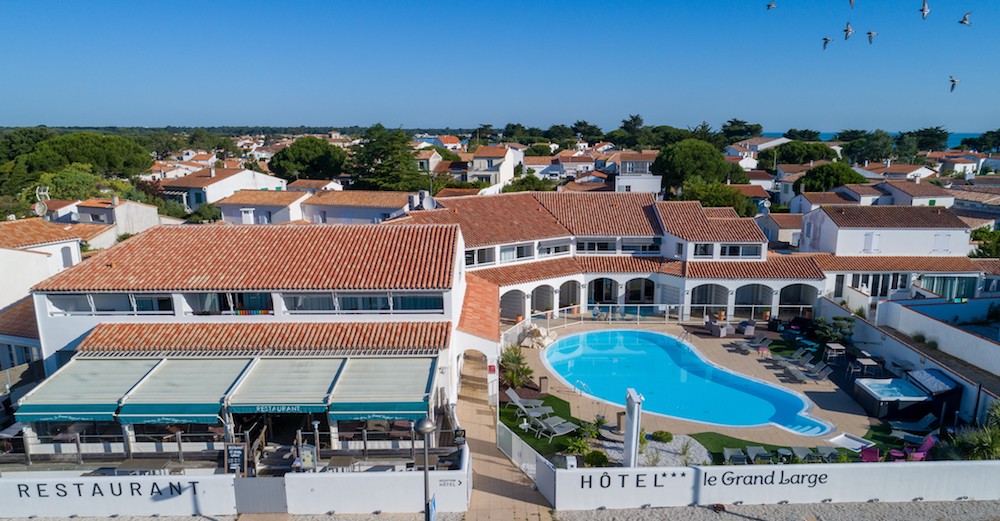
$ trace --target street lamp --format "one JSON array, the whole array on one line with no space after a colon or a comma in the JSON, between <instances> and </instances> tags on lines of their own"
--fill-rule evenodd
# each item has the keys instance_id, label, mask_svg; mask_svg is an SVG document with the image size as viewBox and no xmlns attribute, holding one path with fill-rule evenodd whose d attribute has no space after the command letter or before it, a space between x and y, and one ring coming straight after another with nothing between
<instances>
[{"instance_id":1,"label":"street lamp","mask_svg":"<svg viewBox=\"0 0 1000 521\"><path fill-rule=\"evenodd\" d=\"M424 437L424 442L423 446L424 456L423 468L424 476L424 517L425 521L431 521L429 482L429 446L430 434L436 430L436 426L433 420L428 417L424 417L417 421L415 428L416 431L422 433Z\"/></svg>"}]
</instances>

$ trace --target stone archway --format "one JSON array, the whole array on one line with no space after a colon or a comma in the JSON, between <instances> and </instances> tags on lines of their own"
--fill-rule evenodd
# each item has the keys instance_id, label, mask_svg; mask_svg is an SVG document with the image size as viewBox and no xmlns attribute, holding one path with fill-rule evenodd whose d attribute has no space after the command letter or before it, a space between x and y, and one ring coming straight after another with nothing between
<instances>
[{"instance_id":1,"label":"stone archway","mask_svg":"<svg viewBox=\"0 0 1000 521\"><path fill-rule=\"evenodd\" d=\"M502 295L500 299L500 314L501 320L508 321L516 321L518 316L525 318L525 302L526 298L524 292L519 290L510 290Z\"/></svg>"},{"instance_id":2,"label":"stone archway","mask_svg":"<svg viewBox=\"0 0 1000 521\"><path fill-rule=\"evenodd\" d=\"M717 284L702 284L691 289L690 314L692 318L701 318L715 313L719 311L728 309L728 288Z\"/></svg>"},{"instance_id":3,"label":"stone archway","mask_svg":"<svg viewBox=\"0 0 1000 521\"><path fill-rule=\"evenodd\" d=\"M773 290L769 286L761 284L747 284L737 289L735 295L734 319L738 318L743 319L764 320L765 316L769 317L771 313L772 302L773 298Z\"/></svg>"},{"instance_id":4,"label":"stone archway","mask_svg":"<svg viewBox=\"0 0 1000 521\"><path fill-rule=\"evenodd\" d=\"M636 278L628 281L625 286L625 304L651 304L655 303L655 282L647 278Z\"/></svg>"},{"instance_id":5,"label":"stone archway","mask_svg":"<svg viewBox=\"0 0 1000 521\"><path fill-rule=\"evenodd\" d=\"M609 278L599 278L588 283L588 304L617 304L618 286L618 282Z\"/></svg>"},{"instance_id":6,"label":"stone archway","mask_svg":"<svg viewBox=\"0 0 1000 521\"><path fill-rule=\"evenodd\" d=\"M551 311L556 308L555 295L555 291L553 287L549 285L542 285L533 289L531 293L531 310L532 314Z\"/></svg>"},{"instance_id":7,"label":"stone archway","mask_svg":"<svg viewBox=\"0 0 1000 521\"><path fill-rule=\"evenodd\" d=\"M808 318L812 318L812 311L818 296L818 291L815 287L804 284L791 284L781 289L779 296L778 316L783 320L789 320L797 316L804 316Z\"/></svg>"}]
</instances>

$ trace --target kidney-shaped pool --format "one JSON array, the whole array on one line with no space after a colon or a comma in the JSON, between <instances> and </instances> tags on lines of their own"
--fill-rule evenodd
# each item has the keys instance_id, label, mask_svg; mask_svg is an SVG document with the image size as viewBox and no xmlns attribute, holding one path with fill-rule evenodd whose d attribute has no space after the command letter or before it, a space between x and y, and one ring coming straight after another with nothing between
<instances>
[{"instance_id":1,"label":"kidney-shaped pool","mask_svg":"<svg viewBox=\"0 0 1000 521\"><path fill-rule=\"evenodd\" d=\"M813 404L800 394L729 371L709 362L693 347L670 336L646 331L615 330L592 332L563 338L546 349L542 358L547 367L568 385L602 400L623 406L627 388L634 388L645 397L642 410L681 419L732 427L751 427L773 425L807 436L818 436L831 432L832 426L808 414Z\"/></svg>"}]
</instances>

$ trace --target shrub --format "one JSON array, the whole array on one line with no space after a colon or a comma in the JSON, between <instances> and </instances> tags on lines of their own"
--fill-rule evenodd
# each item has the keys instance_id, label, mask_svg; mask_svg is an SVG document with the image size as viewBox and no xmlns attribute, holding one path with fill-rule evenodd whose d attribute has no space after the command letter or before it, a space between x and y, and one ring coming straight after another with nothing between
<instances>
[{"instance_id":1,"label":"shrub","mask_svg":"<svg viewBox=\"0 0 1000 521\"><path fill-rule=\"evenodd\" d=\"M926 340L926 336L922 333L918 332L913 334L912 338L915 342L920 343L924 343Z\"/></svg>"},{"instance_id":2,"label":"shrub","mask_svg":"<svg viewBox=\"0 0 1000 521\"><path fill-rule=\"evenodd\" d=\"M592 451L588 440L582 437L575 437L568 440L564 450L567 454L586 455Z\"/></svg>"},{"instance_id":3,"label":"shrub","mask_svg":"<svg viewBox=\"0 0 1000 521\"><path fill-rule=\"evenodd\" d=\"M855 314L863 319L867 318L866 317L866 312L864 308L865 307L858 307L854 312Z\"/></svg>"},{"instance_id":4,"label":"shrub","mask_svg":"<svg viewBox=\"0 0 1000 521\"><path fill-rule=\"evenodd\" d=\"M593 439L597 437L599 426L595 423L584 422L580 427L580 436L585 439Z\"/></svg>"},{"instance_id":5,"label":"shrub","mask_svg":"<svg viewBox=\"0 0 1000 521\"><path fill-rule=\"evenodd\" d=\"M527 364L523 353L520 346L512 344L502 351L499 362L501 383L512 388L517 388L525 386L530 381L533 371Z\"/></svg>"},{"instance_id":6,"label":"shrub","mask_svg":"<svg viewBox=\"0 0 1000 521\"><path fill-rule=\"evenodd\" d=\"M651 434L650 437L653 441L664 443L668 443L672 442L673 438L672 433L665 431L656 431Z\"/></svg>"},{"instance_id":7,"label":"shrub","mask_svg":"<svg viewBox=\"0 0 1000 521\"><path fill-rule=\"evenodd\" d=\"M584 455L584 464L588 467L605 467L609 466L609 457L602 451L598 450L594 450Z\"/></svg>"},{"instance_id":8,"label":"shrub","mask_svg":"<svg viewBox=\"0 0 1000 521\"><path fill-rule=\"evenodd\" d=\"M639 445L638 449L640 452L644 451L648 444L649 440L647 436L644 426L640 431L639 436Z\"/></svg>"},{"instance_id":9,"label":"shrub","mask_svg":"<svg viewBox=\"0 0 1000 521\"><path fill-rule=\"evenodd\" d=\"M937 350L938 348L938 343L934 340L930 340L926 342L926 347L931 350Z\"/></svg>"}]
</instances>

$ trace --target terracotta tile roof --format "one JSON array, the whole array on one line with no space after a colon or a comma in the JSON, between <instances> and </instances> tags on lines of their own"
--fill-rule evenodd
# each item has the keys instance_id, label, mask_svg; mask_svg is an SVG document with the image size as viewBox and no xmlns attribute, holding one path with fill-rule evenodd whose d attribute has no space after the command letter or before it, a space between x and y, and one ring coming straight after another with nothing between
<instances>
[{"instance_id":1,"label":"terracotta tile roof","mask_svg":"<svg viewBox=\"0 0 1000 521\"><path fill-rule=\"evenodd\" d=\"M645 193L555 192L532 192L533 196L564 226L574 235L581 236L654 236L662 234L656 223L654 208L655 199L653 194Z\"/></svg>"},{"instance_id":2,"label":"terracotta tile roof","mask_svg":"<svg viewBox=\"0 0 1000 521\"><path fill-rule=\"evenodd\" d=\"M614 186L611 185L605 182L582 182L570 181L561 187L562 191L580 192L601 191L614 191Z\"/></svg>"},{"instance_id":3,"label":"terracotta tile roof","mask_svg":"<svg viewBox=\"0 0 1000 521\"><path fill-rule=\"evenodd\" d=\"M583 273L581 266L575 259L569 257L542 261L516 264L477 270L470 272L483 279L499 286L505 286L566 276L578 275Z\"/></svg>"},{"instance_id":4,"label":"terracotta tile roof","mask_svg":"<svg viewBox=\"0 0 1000 521\"><path fill-rule=\"evenodd\" d=\"M65 230L84 241L88 242L101 235L102 234L114 229L114 225L90 223L78 223L63 226Z\"/></svg>"},{"instance_id":5,"label":"terracotta tile roof","mask_svg":"<svg viewBox=\"0 0 1000 521\"><path fill-rule=\"evenodd\" d=\"M652 162L656 160L658 153L622 153L621 156L621 161L646 162Z\"/></svg>"},{"instance_id":6,"label":"terracotta tile roof","mask_svg":"<svg viewBox=\"0 0 1000 521\"><path fill-rule=\"evenodd\" d=\"M39 339L38 330L32 296L28 296L0 311L0 335L12 336L22 338Z\"/></svg>"},{"instance_id":7,"label":"terracotta tile roof","mask_svg":"<svg viewBox=\"0 0 1000 521\"><path fill-rule=\"evenodd\" d=\"M211 160L213 156L212 154L204 153L200 153L193 156L192 155L191 161L204 161Z\"/></svg>"},{"instance_id":8,"label":"terracotta tile roof","mask_svg":"<svg viewBox=\"0 0 1000 521\"><path fill-rule=\"evenodd\" d=\"M795 164L778 164L778 168L785 174L798 173L803 173L817 166L818 166L832 162L828 160L819 160L811 163Z\"/></svg>"},{"instance_id":9,"label":"terracotta tile roof","mask_svg":"<svg viewBox=\"0 0 1000 521\"><path fill-rule=\"evenodd\" d=\"M969 258L964 256L948 257L913 256L850 256L817 255L813 257L821 269L826 272L908 272L925 273L980 272L979 267Z\"/></svg>"},{"instance_id":10,"label":"terracotta tile roof","mask_svg":"<svg viewBox=\"0 0 1000 521\"><path fill-rule=\"evenodd\" d=\"M748 177L751 181L773 181L773 176L765 170L750 170L745 172Z\"/></svg>"},{"instance_id":11,"label":"terracotta tile roof","mask_svg":"<svg viewBox=\"0 0 1000 521\"><path fill-rule=\"evenodd\" d=\"M524 156L524 164L530 166L548 166L553 164L557 162L558 158L551 156Z\"/></svg>"},{"instance_id":12,"label":"terracotta tile roof","mask_svg":"<svg viewBox=\"0 0 1000 521\"><path fill-rule=\"evenodd\" d=\"M737 142L737 144L744 146L752 146L765 144L774 141L781 139L781 138L759 136L757 137L753 137Z\"/></svg>"},{"instance_id":13,"label":"terracotta tile roof","mask_svg":"<svg viewBox=\"0 0 1000 521\"><path fill-rule=\"evenodd\" d=\"M806 256L792 256L773 253L768 254L766 261L702 261L686 262L685 267L685 277L693 279L753 279L757 280L766 279L774 280L779 279L798 279L821 280L826 277L813 258Z\"/></svg>"},{"instance_id":14,"label":"terracotta tile roof","mask_svg":"<svg viewBox=\"0 0 1000 521\"><path fill-rule=\"evenodd\" d=\"M79 203L78 206L81 207L95 208L106 209L113 208L112 201L111 199L89 199Z\"/></svg>"},{"instance_id":15,"label":"terracotta tile roof","mask_svg":"<svg viewBox=\"0 0 1000 521\"><path fill-rule=\"evenodd\" d=\"M884 193L876 187L878 185L862 184L847 184L842 187L860 196L880 196Z\"/></svg>"},{"instance_id":16,"label":"terracotta tile roof","mask_svg":"<svg viewBox=\"0 0 1000 521\"><path fill-rule=\"evenodd\" d=\"M327 191L319 192L302 202L308 205L324 205L354 207L395 208L402 208L408 205L410 192L380 191L346 190L340 191Z\"/></svg>"},{"instance_id":17,"label":"terracotta tile roof","mask_svg":"<svg viewBox=\"0 0 1000 521\"><path fill-rule=\"evenodd\" d=\"M682 276L684 262L655 257L624 256L578 256L576 260L583 273L661 273Z\"/></svg>"},{"instance_id":18,"label":"terracotta tile roof","mask_svg":"<svg viewBox=\"0 0 1000 521\"><path fill-rule=\"evenodd\" d=\"M988 226L991 230L996 222L996 216L980 217L976 217L968 215L965 213L956 211L955 214L958 215L961 220L968 225L970 229L974 229Z\"/></svg>"},{"instance_id":19,"label":"terracotta tile roof","mask_svg":"<svg viewBox=\"0 0 1000 521\"><path fill-rule=\"evenodd\" d=\"M583 177L595 177L601 179L607 179L607 174L599 171L589 171L580 176Z\"/></svg>"},{"instance_id":20,"label":"terracotta tile roof","mask_svg":"<svg viewBox=\"0 0 1000 521\"><path fill-rule=\"evenodd\" d=\"M233 176L245 171L247 171L241 168L234 169L220 168L203 168L185 176L161 182L161 189L178 188L204 188L222 180ZM213 169L215 173L213 178L212 174Z\"/></svg>"},{"instance_id":21,"label":"terracotta tile roof","mask_svg":"<svg viewBox=\"0 0 1000 521\"><path fill-rule=\"evenodd\" d=\"M16 249L78 239L75 235L65 230L63 226L54 224L39 218L30 218L11 221L0 221L0 248L12 248Z\"/></svg>"},{"instance_id":22,"label":"terracotta tile roof","mask_svg":"<svg viewBox=\"0 0 1000 521\"><path fill-rule=\"evenodd\" d=\"M805 176L806 172L797 172L795 173L787 173L777 182L784 183L788 183L792 184L799 179Z\"/></svg>"},{"instance_id":23,"label":"terracotta tile roof","mask_svg":"<svg viewBox=\"0 0 1000 521\"><path fill-rule=\"evenodd\" d=\"M710 219L728 219L726 218L736 219L741 218L734 208L730 207L703 207L702 210L706 217Z\"/></svg>"},{"instance_id":24,"label":"terracotta tile roof","mask_svg":"<svg viewBox=\"0 0 1000 521\"><path fill-rule=\"evenodd\" d=\"M419 150L415 153L415 158L419 160L427 160L431 159L434 155L439 153L435 149L423 149Z\"/></svg>"},{"instance_id":25,"label":"terracotta tile roof","mask_svg":"<svg viewBox=\"0 0 1000 521\"><path fill-rule=\"evenodd\" d=\"M334 182L332 180L324 179L298 179L288 184L289 188L319 189L321 189Z\"/></svg>"},{"instance_id":26,"label":"terracotta tile roof","mask_svg":"<svg viewBox=\"0 0 1000 521\"><path fill-rule=\"evenodd\" d=\"M802 229L802 220L803 214L779 213L771 213L767 216L777 224L780 229Z\"/></svg>"},{"instance_id":27,"label":"terracotta tile roof","mask_svg":"<svg viewBox=\"0 0 1000 521\"><path fill-rule=\"evenodd\" d=\"M508 148L497 146L480 146L475 150L474 155L475 158L504 158L508 152Z\"/></svg>"},{"instance_id":28,"label":"terracotta tile roof","mask_svg":"<svg viewBox=\"0 0 1000 521\"><path fill-rule=\"evenodd\" d=\"M946 208L926 206L836 206L828 207L824 206L820 209L840 228L891 229L927 228L946 229L968 229L967 225Z\"/></svg>"},{"instance_id":29,"label":"terracotta tile roof","mask_svg":"<svg viewBox=\"0 0 1000 521\"><path fill-rule=\"evenodd\" d=\"M100 355L123 354L140 355L161 354L255 355L267 353L280 354L335 354L343 355L364 353L423 354L436 352L448 348L450 340L450 322L326 322L322 323L195 323L99 324L85 337L77 349L79 355Z\"/></svg>"},{"instance_id":30,"label":"terracotta tile roof","mask_svg":"<svg viewBox=\"0 0 1000 521\"><path fill-rule=\"evenodd\" d=\"M802 192L801 195L808 201L813 204L820 205L858 205L858 202L843 194L838 192Z\"/></svg>"},{"instance_id":31,"label":"terracotta tile roof","mask_svg":"<svg viewBox=\"0 0 1000 521\"><path fill-rule=\"evenodd\" d=\"M727 155L723 157L727 162L732 163L739 163L745 159L747 158L740 156Z\"/></svg>"},{"instance_id":32,"label":"terracotta tile roof","mask_svg":"<svg viewBox=\"0 0 1000 521\"><path fill-rule=\"evenodd\" d=\"M952 193L941 187L928 182L916 183L912 181L901 180L899 181L886 181L881 183L913 197L951 197Z\"/></svg>"},{"instance_id":33,"label":"terracotta tile roof","mask_svg":"<svg viewBox=\"0 0 1000 521\"><path fill-rule=\"evenodd\" d=\"M460 161L467 163L473 161L474 157L474 153L463 152L465 153L458 153L458 155L460 159Z\"/></svg>"},{"instance_id":34,"label":"terracotta tile roof","mask_svg":"<svg viewBox=\"0 0 1000 521\"><path fill-rule=\"evenodd\" d=\"M766 199L770 198L770 194L765 189L759 185L745 184L729 184L728 187L738 191L749 198Z\"/></svg>"},{"instance_id":35,"label":"terracotta tile roof","mask_svg":"<svg viewBox=\"0 0 1000 521\"><path fill-rule=\"evenodd\" d=\"M671 201L656 203L656 210L658 214L666 232L687 241L724 242L759 243L766 243L767 239L752 218L712 218L708 216L698 201Z\"/></svg>"},{"instance_id":36,"label":"terracotta tile roof","mask_svg":"<svg viewBox=\"0 0 1000 521\"><path fill-rule=\"evenodd\" d=\"M868 166L860 167L864 170L877 174L886 174L899 175L910 174L922 168L927 168L930 170L934 170L922 165L918 165L899 163L891 163L888 167L883 164L869 164Z\"/></svg>"},{"instance_id":37,"label":"terracotta tile roof","mask_svg":"<svg viewBox=\"0 0 1000 521\"><path fill-rule=\"evenodd\" d=\"M459 138L455 136L451 135L443 135L438 137L442 144L458 145L462 144Z\"/></svg>"},{"instance_id":38,"label":"terracotta tile roof","mask_svg":"<svg viewBox=\"0 0 1000 521\"><path fill-rule=\"evenodd\" d=\"M253 205L286 207L303 200L309 196L308 192L291 191L251 190L240 190L232 195L216 202L215 205Z\"/></svg>"},{"instance_id":39,"label":"terracotta tile roof","mask_svg":"<svg viewBox=\"0 0 1000 521\"><path fill-rule=\"evenodd\" d=\"M68 200L50 199L52 200L45 201L47 209L50 211L55 211L81 202L77 200Z\"/></svg>"},{"instance_id":40,"label":"terracotta tile roof","mask_svg":"<svg viewBox=\"0 0 1000 521\"><path fill-rule=\"evenodd\" d=\"M956 200L976 202L989 205L1000 204L1000 194L996 194L970 191L964 188L968 188L964 186L959 189L955 189L951 190L952 194Z\"/></svg>"},{"instance_id":41,"label":"terracotta tile roof","mask_svg":"<svg viewBox=\"0 0 1000 521\"><path fill-rule=\"evenodd\" d=\"M495 284L484 279L473 273L469 273L466 278L466 288L460 320L457 326L457 330L482 338L497 342L500 338L500 300L499 287Z\"/></svg>"},{"instance_id":42,"label":"terracotta tile roof","mask_svg":"<svg viewBox=\"0 0 1000 521\"><path fill-rule=\"evenodd\" d=\"M480 189L476 188L443 188L433 197L438 198L442 198L464 196L472 196L479 195Z\"/></svg>"},{"instance_id":43,"label":"terracotta tile roof","mask_svg":"<svg viewBox=\"0 0 1000 521\"><path fill-rule=\"evenodd\" d=\"M441 209L411 212L408 219L390 220L388 224L460 224L466 247L475 248L500 244L507 244L548 238L565 237L573 235L529 193L510 193L495 195L445 198L437 201Z\"/></svg>"},{"instance_id":44,"label":"terracotta tile roof","mask_svg":"<svg viewBox=\"0 0 1000 521\"><path fill-rule=\"evenodd\" d=\"M985 275L1000 275L1000 259L992 258L975 258L971 260Z\"/></svg>"},{"instance_id":45,"label":"terracotta tile roof","mask_svg":"<svg viewBox=\"0 0 1000 521\"><path fill-rule=\"evenodd\" d=\"M577 163L592 163L596 160L594 157L587 155L575 155L573 156L559 156L558 159L560 162Z\"/></svg>"},{"instance_id":46,"label":"terracotta tile roof","mask_svg":"<svg viewBox=\"0 0 1000 521\"><path fill-rule=\"evenodd\" d=\"M978 185L963 185L958 189L970 192L988 193L989 194L1000 195L1000 186L993 184L980 184ZM976 181L978 182L983 180L977 176Z\"/></svg>"},{"instance_id":47,"label":"terracotta tile roof","mask_svg":"<svg viewBox=\"0 0 1000 521\"><path fill-rule=\"evenodd\" d=\"M232 291L279 290L445 289L451 287L459 228L454 226L397 227L374 225L337 226L164 226L152 228L38 284L34 289L44 291Z\"/></svg>"}]
</instances>

